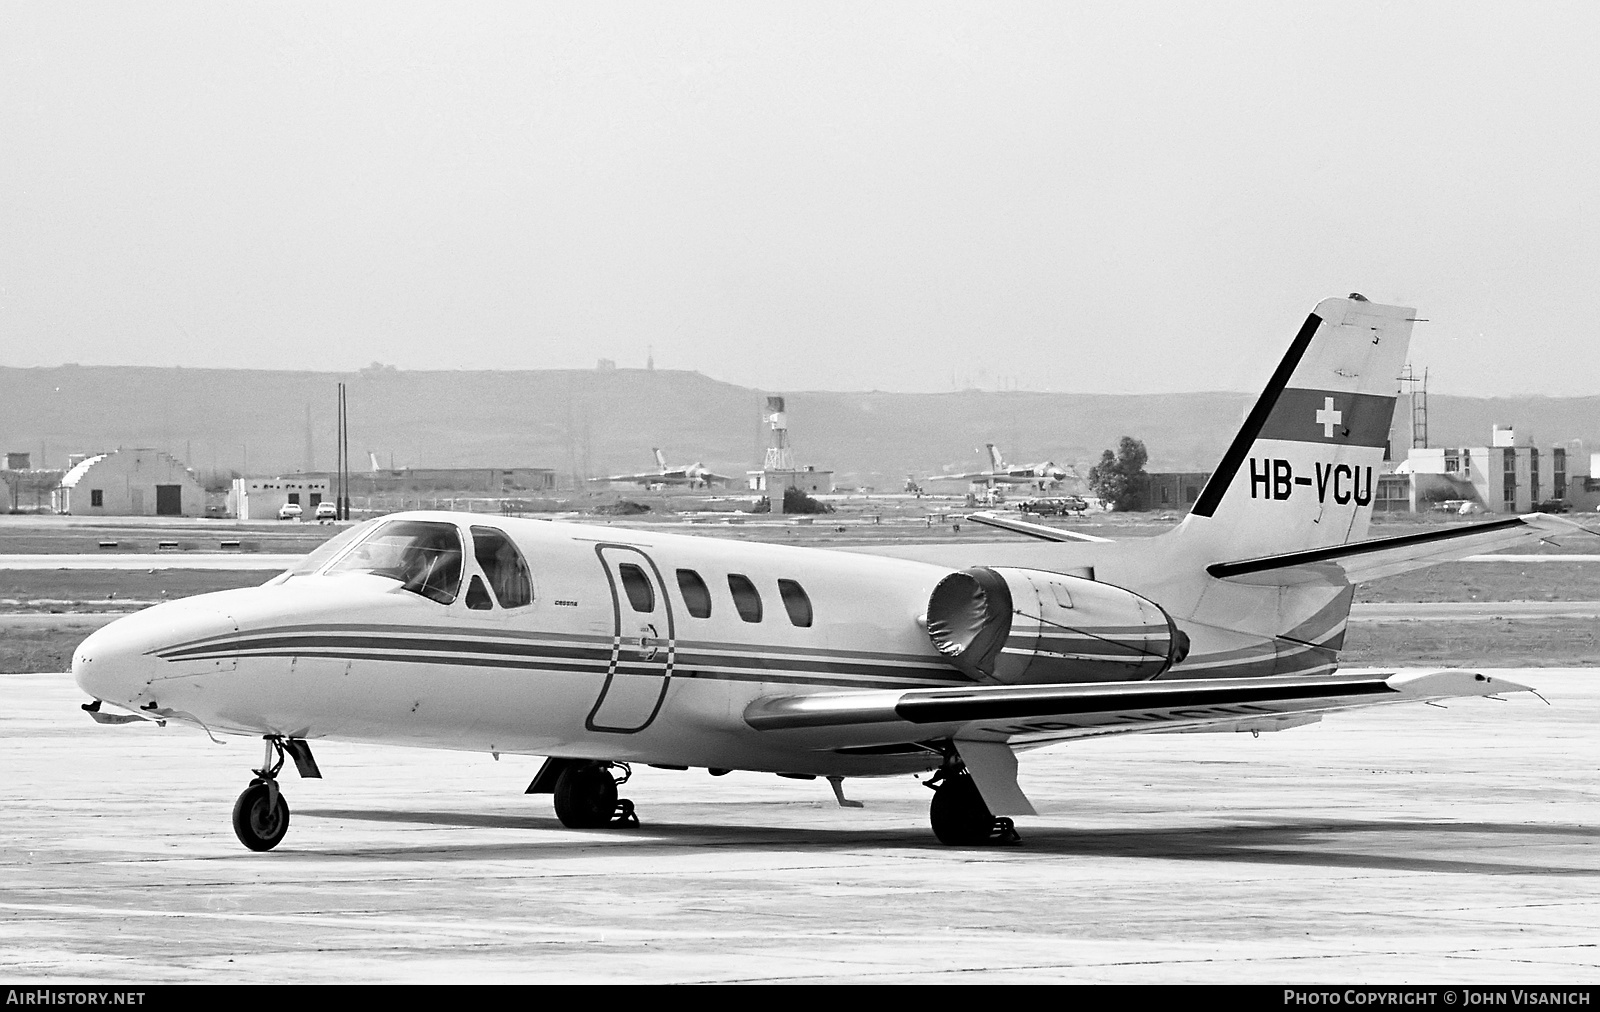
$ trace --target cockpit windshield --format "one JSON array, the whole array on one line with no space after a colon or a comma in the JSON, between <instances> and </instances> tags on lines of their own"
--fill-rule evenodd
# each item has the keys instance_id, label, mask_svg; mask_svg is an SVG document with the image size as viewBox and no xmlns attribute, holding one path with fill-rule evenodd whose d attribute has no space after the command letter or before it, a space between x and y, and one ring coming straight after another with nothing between
<instances>
[{"instance_id":1,"label":"cockpit windshield","mask_svg":"<svg viewBox=\"0 0 1600 1012\"><path fill-rule=\"evenodd\" d=\"M399 581L404 589L442 604L452 604L460 590L462 571L462 545L459 531L453 524L427 521L392 521L377 527L326 570L327 574L360 573L381 576Z\"/></svg>"},{"instance_id":2,"label":"cockpit windshield","mask_svg":"<svg viewBox=\"0 0 1600 1012\"><path fill-rule=\"evenodd\" d=\"M365 537L380 521L375 519L363 522L349 528L327 541L300 560L283 575L283 579L309 575L317 572L331 560L340 554L351 544Z\"/></svg>"}]
</instances>

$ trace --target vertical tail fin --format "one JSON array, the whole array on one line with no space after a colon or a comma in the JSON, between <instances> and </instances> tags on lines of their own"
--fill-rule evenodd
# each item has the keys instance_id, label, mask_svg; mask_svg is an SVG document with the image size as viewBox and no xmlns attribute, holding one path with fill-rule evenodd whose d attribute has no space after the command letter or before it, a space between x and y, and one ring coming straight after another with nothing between
<instances>
[{"instance_id":1,"label":"vertical tail fin","mask_svg":"<svg viewBox=\"0 0 1600 1012\"><path fill-rule=\"evenodd\" d=\"M660 448L652 448L652 452L660 470L664 472L668 469L664 455Z\"/></svg>"},{"instance_id":2,"label":"vertical tail fin","mask_svg":"<svg viewBox=\"0 0 1600 1012\"><path fill-rule=\"evenodd\" d=\"M992 470L998 472L1005 470L1005 465L1003 456L994 443L987 443L986 446L990 459Z\"/></svg>"},{"instance_id":3,"label":"vertical tail fin","mask_svg":"<svg viewBox=\"0 0 1600 1012\"><path fill-rule=\"evenodd\" d=\"M1323 300L1306 320L1178 532L1182 537L1205 541L1207 553L1218 558L1240 558L1337 545L1365 537L1415 313L1411 308L1373 304L1359 295Z\"/></svg>"}]
</instances>

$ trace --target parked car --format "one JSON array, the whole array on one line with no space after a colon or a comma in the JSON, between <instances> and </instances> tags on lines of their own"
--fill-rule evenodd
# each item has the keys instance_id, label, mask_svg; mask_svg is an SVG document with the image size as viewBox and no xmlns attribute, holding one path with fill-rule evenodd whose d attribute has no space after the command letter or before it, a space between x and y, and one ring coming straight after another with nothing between
<instances>
[{"instance_id":1,"label":"parked car","mask_svg":"<svg viewBox=\"0 0 1600 1012\"><path fill-rule=\"evenodd\" d=\"M1070 497L1033 498L1018 505L1018 509L1023 512L1041 516L1074 514L1082 516L1089 505L1080 497Z\"/></svg>"},{"instance_id":2,"label":"parked car","mask_svg":"<svg viewBox=\"0 0 1600 1012\"><path fill-rule=\"evenodd\" d=\"M303 514L302 507L296 503L287 503L282 506L278 512L278 518L281 520L300 520Z\"/></svg>"},{"instance_id":3,"label":"parked car","mask_svg":"<svg viewBox=\"0 0 1600 1012\"><path fill-rule=\"evenodd\" d=\"M319 521L324 520L334 520L338 518L338 512L336 504L332 502L325 501L318 504L315 511L314 518Z\"/></svg>"}]
</instances>

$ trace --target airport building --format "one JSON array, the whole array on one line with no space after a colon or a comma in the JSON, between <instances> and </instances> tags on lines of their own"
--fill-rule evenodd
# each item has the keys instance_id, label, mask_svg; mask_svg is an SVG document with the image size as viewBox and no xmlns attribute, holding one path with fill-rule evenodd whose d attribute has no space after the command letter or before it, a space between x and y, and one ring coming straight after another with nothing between
<instances>
[{"instance_id":1,"label":"airport building","mask_svg":"<svg viewBox=\"0 0 1600 1012\"><path fill-rule=\"evenodd\" d=\"M791 487L807 494L827 494L835 491L834 471L820 470L812 466L800 467L796 465L792 448L789 441L787 417L784 398L780 396L768 396L763 418L772 433L762 469L747 471L747 488L751 491L766 493L771 500L776 495L775 504L781 501L782 493Z\"/></svg>"},{"instance_id":2,"label":"airport building","mask_svg":"<svg viewBox=\"0 0 1600 1012\"><path fill-rule=\"evenodd\" d=\"M44 511L53 507L53 492L66 472L60 469L36 468L31 467L31 454L24 452L14 452L5 454L5 466L0 471L0 511Z\"/></svg>"},{"instance_id":3,"label":"airport building","mask_svg":"<svg viewBox=\"0 0 1600 1012\"><path fill-rule=\"evenodd\" d=\"M1149 473L1145 475L1144 502L1148 509L1186 509L1194 505L1212 472L1172 472L1168 473Z\"/></svg>"},{"instance_id":4,"label":"airport building","mask_svg":"<svg viewBox=\"0 0 1600 1012\"><path fill-rule=\"evenodd\" d=\"M780 492L792 487L808 494L828 494L835 491L835 472L808 467L800 469L764 470L747 472L747 486L749 490L761 492Z\"/></svg>"},{"instance_id":5,"label":"airport building","mask_svg":"<svg viewBox=\"0 0 1600 1012\"><path fill-rule=\"evenodd\" d=\"M553 490L556 486L556 471L550 468L520 467L516 468L406 468L349 472L349 495L356 496L432 493L494 498L509 497ZM307 472L285 480L320 480L330 489L338 479L335 472Z\"/></svg>"},{"instance_id":6,"label":"airport building","mask_svg":"<svg viewBox=\"0 0 1600 1012\"><path fill-rule=\"evenodd\" d=\"M147 448L134 448L90 456L74 454L71 465L52 492L52 507L58 513L78 515L133 516L202 516L205 510L205 492L195 476L177 460L163 451Z\"/></svg>"},{"instance_id":7,"label":"airport building","mask_svg":"<svg viewBox=\"0 0 1600 1012\"><path fill-rule=\"evenodd\" d=\"M1406 459L1379 480L1376 509L1390 511L1446 509L1464 512L1524 513L1559 508L1593 511L1600 502L1600 488L1592 479L1594 460L1586 460L1573 444L1545 448L1517 444L1513 428L1495 426L1490 446L1464 447L1412 447Z\"/></svg>"},{"instance_id":8,"label":"airport building","mask_svg":"<svg viewBox=\"0 0 1600 1012\"><path fill-rule=\"evenodd\" d=\"M276 520L283 505L292 503L301 506L303 519L310 520L314 518L316 507L325 500L332 500L328 479L299 475L269 478L238 478L233 480L228 495L227 510L234 518L248 520Z\"/></svg>"}]
</instances>

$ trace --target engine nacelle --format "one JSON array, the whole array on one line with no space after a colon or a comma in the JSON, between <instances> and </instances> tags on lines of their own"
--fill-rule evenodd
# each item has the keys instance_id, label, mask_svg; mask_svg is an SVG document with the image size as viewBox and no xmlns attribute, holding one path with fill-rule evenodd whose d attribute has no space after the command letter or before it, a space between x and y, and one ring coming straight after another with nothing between
<instances>
[{"instance_id":1,"label":"engine nacelle","mask_svg":"<svg viewBox=\"0 0 1600 1012\"><path fill-rule=\"evenodd\" d=\"M1188 639L1157 604L1131 591L1081 578L1034 570L980 567L949 574L932 591L927 610L927 632L935 647L949 663L975 680L1013 684L1142 680L1156 677L1187 656Z\"/></svg>"}]
</instances>

